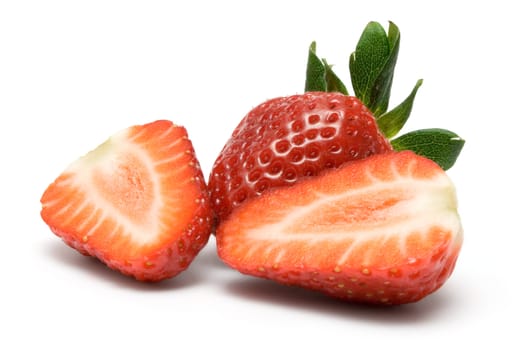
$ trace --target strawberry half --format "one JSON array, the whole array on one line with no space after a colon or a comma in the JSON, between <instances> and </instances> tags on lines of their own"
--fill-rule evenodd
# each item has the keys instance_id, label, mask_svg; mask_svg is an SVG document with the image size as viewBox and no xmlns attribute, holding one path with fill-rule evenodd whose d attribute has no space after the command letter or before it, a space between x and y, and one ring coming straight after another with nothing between
<instances>
[{"instance_id":1,"label":"strawberry half","mask_svg":"<svg viewBox=\"0 0 525 350\"><path fill-rule=\"evenodd\" d=\"M202 172L185 129L164 119L143 125L130 127L114 135L96 149L74 162L47 188L41 199L42 207L41 216L55 234L82 254L96 257L111 268L144 281L157 281L174 276L187 268L192 260L208 241L211 229L211 210Z\"/></svg>"},{"instance_id":2,"label":"strawberry half","mask_svg":"<svg viewBox=\"0 0 525 350\"><path fill-rule=\"evenodd\" d=\"M348 164L313 178L306 179L291 187L275 189L245 203L220 224L216 233L219 257L227 264L242 273L274 280L282 284L298 286L319 291L337 298L369 303L386 304L399 304L417 301L441 287L452 272L462 244L462 229L458 215L454 186L444 171L435 163L410 151L403 151L374 156Z\"/></svg>"},{"instance_id":3,"label":"strawberry half","mask_svg":"<svg viewBox=\"0 0 525 350\"><path fill-rule=\"evenodd\" d=\"M226 217L247 199L260 195L270 188L292 185L302 178L316 175L325 169L337 167L346 162L364 158L374 154L387 152L393 150L388 141L381 133L372 114L359 99L338 93L311 92L303 94L272 99L256 107L246 115L237 127L215 162L209 180L209 188L213 208L220 221Z\"/></svg>"}]
</instances>

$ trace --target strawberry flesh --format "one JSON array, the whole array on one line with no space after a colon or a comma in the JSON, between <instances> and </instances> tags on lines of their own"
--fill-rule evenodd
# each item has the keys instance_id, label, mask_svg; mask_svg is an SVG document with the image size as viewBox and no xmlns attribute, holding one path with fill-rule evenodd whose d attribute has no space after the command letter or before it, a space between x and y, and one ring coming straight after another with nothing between
<instances>
[{"instance_id":1,"label":"strawberry flesh","mask_svg":"<svg viewBox=\"0 0 525 350\"><path fill-rule=\"evenodd\" d=\"M156 281L172 277L185 270L196 255L207 243L211 230L211 210L203 176L186 131L183 127L173 125L170 121L160 120L148 124L130 127L114 135L97 148L71 164L46 190L41 199L42 207L41 216L55 234L66 243L83 254L96 257L112 268L139 280Z\"/></svg>"},{"instance_id":2,"label":"strawberry flesh","mask_svg":"<svg viewBox=\"0 0 525 350\"><path fill-rule=\"evenodd\" d=\"M216 232L219 256L225 263L243 273L319 291L337 298L368 303L387 304L400 304L417 301L441 287L452 273L462 242L462 230L458 214L454 187L447 175L436 163L409 151L374 156L347 164L314 178L304 180L291 187L275 189L249 201L234 211L229 218L222 222Z\"/></svg>"},{"instance_id":3,"label":"strawberry flesh","mask_svg":"<svg viewBox=\"0 0 525 350\"><path fill-rule=\"evenodd\" d=\"M378 129L374 116L357 98L336 93L310 92L304 94L272 99L259 105L247 114L237 127L215 162L209 180L209 187L213 208L219 220L226 218L232 210L248 199L261 194L270 188L292 185L302 178L317 175L325 169L337 167L346 162L364 158L374 154L386 153L392 150L391 145Z\"/></svg>"}]
</instances>

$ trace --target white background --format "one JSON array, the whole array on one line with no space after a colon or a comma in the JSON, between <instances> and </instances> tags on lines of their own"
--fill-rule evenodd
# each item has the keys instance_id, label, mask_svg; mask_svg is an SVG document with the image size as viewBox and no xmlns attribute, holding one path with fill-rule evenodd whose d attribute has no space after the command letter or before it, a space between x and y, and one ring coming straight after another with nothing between
<instances>
[{"instance_id":1,"label":"white background","mask_svg":"<svg viewBox=\"0 0 525 350\"><path fill-rule=\"evenodd\" d=\"M404 349L439 349L461 343L473 348L482 345L507 349L523 349L524 282L523 243L524 189L522 163L524 29L519 2L451 1L427 2L377 1L263 1L255 3L226 1L0 1L0 184L1 246L0 349L40 348L117 349L192 348L291 348L343 349L353 347ZM401 47L392 94L392 103L401 102L419 78L425 78L405 131L426 127L449 128L468 141L456 165L449 173L457 188L465 240L454 274L441 290L418 303L394 308L373 308L339 302L308 292L240 275L217 260L213 238L186 272L171 280L153 285L139 283L116 273L65 246L40 219L40 197L47 186L72 161L98 145L114 132L135 124L166 118L187 127L206 176L233 128L250 109L267 98L298 93L303 89L307 48L316 39L319 55L328 58L348 86L347 61L365 24L371 20L396 23L401 31Z\"/></svg>"}]
</instances>

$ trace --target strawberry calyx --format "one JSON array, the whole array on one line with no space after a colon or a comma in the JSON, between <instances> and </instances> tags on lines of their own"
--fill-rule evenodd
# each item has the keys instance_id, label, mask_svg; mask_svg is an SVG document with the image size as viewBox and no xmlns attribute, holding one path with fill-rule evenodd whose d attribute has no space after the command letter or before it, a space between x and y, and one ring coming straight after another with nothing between
<instances>
[{"instance_id":1,"label":"strawberry calyx","mask_svg":"<svg viewBox=\"0 0 525 350\"><path fill-rule=\"evenodd\" d=\"M352 85L357 96L376 116L380 116L388 110L390 95L395 67L399 51L400 35L398 27L390 21L389 29L387 34L379 23L375 22L369 22L361 36L355 50L350 57L349 63Z\"/></svg>"},{"instance_id":2,"label":"strawberry calyx","mask_svg":"<svg viewBox=\"0 0 525 350\"><path fill-rule=\"evenodd\" d=\"M368 23L363 31L354 51L350 56L349 62L350 76L354 94L358 98L368 107L375 117L381 131L391 142L394 150L411 150L434 161L446 171L454 165L466 141L452 131L439 128L432 128L414 131L395 138L401 130L410 116L415 98L419 88L424 80L419 79L410 93L400 104L389 110L390 96L394 72L400 45L400 30L393 22L389 22L388 32L377 22L372 21ZM349 96L348 90L343 82L335 73L326 59L320 59L316 52L316 44L314 40L309 48L306 73L305 92L312 91L338 92Z\"/></svg>"}]
</instances>

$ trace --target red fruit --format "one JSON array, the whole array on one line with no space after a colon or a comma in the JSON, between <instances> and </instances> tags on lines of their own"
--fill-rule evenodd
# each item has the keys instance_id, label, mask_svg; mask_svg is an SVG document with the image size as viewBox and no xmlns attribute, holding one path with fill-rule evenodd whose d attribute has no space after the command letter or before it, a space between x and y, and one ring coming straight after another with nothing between
<instances>
[{"instance_id":1,"label":"red fruit","mask_svg":"<svg viewBox=\"0 0 525 350\"><path fill-rule=\"evenodd\" d=\"M211 210L203 176L185 129L168 121L158 121L141 126L133 126L114 135L96 149L71 164L47 189L41 199L42 207L41 216L55 234L82 254L96 257L111 268L144 281L157 281L174 276L186 269L192 260L208 241L211 229Z\"/></svg>"},{"instance_id":2,"label":"red fruit","mask_svg":"<svg viewBox=\"0 0 525 350\"><path fill-rule=\"evenodd\" d=\"M454 186L443 170L432 161L408 151L374 156L348 164L314 178L306 179L293 186L276 189L249 201L234 211L218 228L216 235L219 256L225 263L243 273L273 280L288 285L294 285L318 291L337 298L369 303L396 304L415 302L442 286L452 272L462 244L462 230L458 214Z\"/></svg>"},{"instance_id":3,"label":"red fruit","mask_svg":"<svg viewBox=\"0 0 525 350\"><path fill-rule=\"evenodd\" d=\"M209 187L213 210L220 220L224 219L245 200L259 195L271 188L295 184L300 178L317 175L325 169L338 167L343 163L390 151L391 145L378 129L374 116L357 98L336 93L310 92L304 94L272 99L253 109L240 123L216 160L209 181Z\"/></svg>"}]
</instances>

